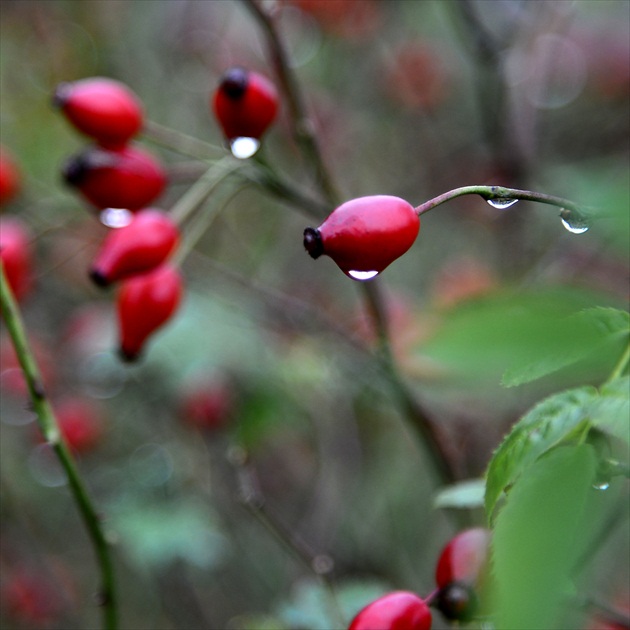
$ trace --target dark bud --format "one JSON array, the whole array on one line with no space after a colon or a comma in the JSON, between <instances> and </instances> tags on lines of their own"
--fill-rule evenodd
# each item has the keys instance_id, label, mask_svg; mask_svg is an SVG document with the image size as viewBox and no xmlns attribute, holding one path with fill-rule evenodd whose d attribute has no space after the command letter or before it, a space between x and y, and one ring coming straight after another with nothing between
<instances>
[{"instance_id":1,"label":"dark bud","mask_svg":"<svg viewBox=\"0 0 630 630\"><path fill-rule=\"evenodd\" d=\"M321 234L318 228L307 227L304 231L304 236L303 243L306 250L313 259L316 259L324 253L324 249Z\"/></svg>"},{"instance_id":2,"label":"dark bud","mask_svg":"<svg viewBox=\"0 0 630 630\"><path fill-rule=\"evenodd\" d=\"M109 282L105 275L97 269L95 268L90 270L89 276L93 283L102 288L109 286Z\"/></svg>"},{"instance_id":3,"label":"dark bud","mask_svg":"<svg viewBox=\"0 0 630 630\"><path fill-rule=\"evenodd\" d=\"M474 617L478 609L478 599L473 589L468 585L461 582L452 582L439 591L433 603L433 604L448 620L469 621Z\"/></svg>"},{"instance_id":4,"label":"dark bud","mask_svg":"<svg viewBox=\"0 0 630 630\"><path fill-rule=\"evenodd\" d=\"M249 75L248 71L240 67L235 67L226 71L222 76L220 82L220 89L230 98L236 100L241 98L244 94L247 88L249 80Z\"/></svg>"}]
</instances>

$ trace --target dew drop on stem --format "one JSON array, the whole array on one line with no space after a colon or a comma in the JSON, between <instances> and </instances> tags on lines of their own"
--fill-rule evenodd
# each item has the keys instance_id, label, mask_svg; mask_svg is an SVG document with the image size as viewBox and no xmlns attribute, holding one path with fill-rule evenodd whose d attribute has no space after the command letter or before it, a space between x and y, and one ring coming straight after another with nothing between
<instances>
[{"instance_id":1,"label":"dew drop on stem","mask_svg":"<svg viewBox=\"0 0 630 630\"><path fill-rule=\"evenodd\" d=\"M582 234L588 231L590 226L586 218L579 214L569 209L562 209L560 213L561 221L566 230L574 234Z\"/></svg>"},{"instance_id":2,"label":"dew drop on stem","mask_svg":"<svg viewBox=\"0 0 630 630\"><path fill-rule=\"evenodd\" d=\"M493 207L497 209L502 209L500 210L506 209L512 206L518 202L518 199L502 198L495 198L491 199L486 199L487 203Z\"/></svg>"}]
</instances>

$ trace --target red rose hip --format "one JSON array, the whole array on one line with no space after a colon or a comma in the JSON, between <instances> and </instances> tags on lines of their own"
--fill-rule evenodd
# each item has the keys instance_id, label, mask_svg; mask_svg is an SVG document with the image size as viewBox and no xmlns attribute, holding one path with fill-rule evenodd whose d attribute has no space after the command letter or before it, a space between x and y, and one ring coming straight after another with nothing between
<instances>
[{"instance_id":1,"label":"red rose hip","mask_svg":"<svg viewBox=\"0 0 630 630\"><path fill-rule=\"evenodd\" d=\"M393 196L380 195L357 198L344 203L332 212L319 228L308 227L304 232L304 245L308 253L315 259L324 254L332 258L342 271L355 280L367 280L374 277L407 251L415 241L420 228L420 220L413 207L403 199Z\"/></svg>"},{"instance_id":2,"label":"red rose hip","mask_svg":"<svg viewBox=\"0 0 630 630\"><path fill-rule=\"evenodd\" d=\"M62 83L57 86L53 101L62 111L71 124L79 131L93 138L103 146L111 148L120 148L138 133L143 123L143 111L141 103L137 96L123 83L105 77L93 77L74 82Z\"/></svg>"},{"instance_id":3,"label":"red rose hip","mask_svg":"<svg viewBox=\"0 0 630 630\"><path fill-rule=\"evenodd\" d=\"M19 169L12 155L4 148L0 146L0 206L4 206L16 196L19 191L21 179Z\"/></svg>"},{"instance_id":4,"label":"red rose hip","mask_svg":"<svg viewBox=\"0 0 630 630\"><path fill-rule=\"evenodd\" d=\"M58 401L54 406L55 414L60 431L69 447L76 453L85 453L95 448L102 438L104 431L103 421L100 412L92 401L83 398L71 396Z\"/></svg>"},{"instance_id":5,"label":"red rose hip","mask_svg":"<svg viewBox=\"0 0 630 630\"><path fill-rule=\"evenodd\" d=\"M163 167L150 153L133 146L113 150L92 146L85 151L71 158L64 166L63 175L66 182L70 185L76 187L87 200L98 209L119 208L135 211L147 206L161 194L166 184L166 177Z\"/></svg>"},{"instance_id":6,"label":"red rose hip","mask_svg":"<svg viewBox=\"0 0 630 630\"><path fill-rule=\"evenodd\" d=\"M162 210L147 208L136 213L128 225L111 231L103 243L90 272L90 276L97 285L104 287L119 280L150 271L163 263L179 242L179 229L172 219Z\"/></svg>"},{"instance_id":7,"label":"red rose hip","mask_svg":"<svg viewBox=\"0 0 630 630\"><path fill-rule=\"evenodd\" d=\"M353 619L348 630L430 630L432 621L431 611L425 601L413 593L405 591L396 591L379 598L362 609Z\"/></svg>"},{"instance_id":8,"label":"red rose hip","mask_svg":"<svg viewBox=\"0 0 630 630\"><path fill-rule=\"evenodd\" d=\"M464 530L451 539L449 543L444 547L439 557L436 569L436 583L438 587L443 588L453 582L457 582L473 586L478 582L486 566L489 552L490 536L490 531L481 527Z\"/></svg>"},{"instance_id":9,"label":"red rose hip","mask_svg":"<svg viewBox=\"0 0 630 630\"><path fill-rule=\"evenodd\" d=\"M0 219L0 258L3 264L7 281L17 301L21 300L31 287L31 265L30 236L26 227L20 219L6 216Z\"/></svg>"},{"instance_id":10,"label":"red rose hip","mask_svg":"<svg viewBox=\"0 0 630 630\"><path fill-rule=\"evenodd\" d=\"M259 139L264 133L275 118L278 110L278 95L275 87L272 82L259 73L236 67L228 70L222 76L218 87L212 96L212 105L215 116L227 139L232 140L239 137Z\"/></svg>"},{"instance_id":11,"label":"red rose hip","mask_svg":"<svg viewBox=\"0 0 630 630\"><path fill-rule=\"evenodd\" d=\"M123 282L117 297L117 306L119 326L121 357L128 361L132 361L138 358L149 337L165 324L173 316L179 305L183 292L181 275L172 265L166 264L151 272L131 278Z\"/></svg>"}]
</instances>

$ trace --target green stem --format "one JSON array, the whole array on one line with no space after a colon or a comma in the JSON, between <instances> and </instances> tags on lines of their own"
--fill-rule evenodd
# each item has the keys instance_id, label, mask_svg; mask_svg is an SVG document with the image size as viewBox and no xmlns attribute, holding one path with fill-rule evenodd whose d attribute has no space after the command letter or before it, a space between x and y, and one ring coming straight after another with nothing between
<instances>
[{"instance_id":1,"label":"green stem","mask_svg":"<svg viewBox=\"0 0 630 630\"><path fill-rule=\"evenodd\" d=\"M287 54L283 43L277 31L272 15L264 10L256 0L242 0L261 27L266 37L270 56L286 101L293 135L304 156L310 164L316 176L318 185L324 194L327 201L335 206L340 198L332 179L324 163L314 130L312 122L307 114L303 96L301 90L300 85L290 67Z\"/></svg>"},{"instance_id":2,"label":"green stem","mask_svg":"<svg viewBox=\"0 0 630 630\"><path fill-rule=\"evenodd\" d=\"M615 366L613 370L607 380L609 382L621 377L628 368L628 366L630 363L630 342L626 348L623 354Z\"/></svg>"},{"instance_id":3,"label":"green stem","mask_svg":"<svg viewBox=\"0 0 630 630\"><path fill-rule=\"evenodd\" d=\"M178 224L182 224L207 198L221 181L223 181L230 174L242 168L242 163L236 160L231 156L226 156L213 164L186 192L175 204L171 209L170 213L174 221Z\"/></svg>"},{"instance_id":4,"label":"green stem","mask_svg":"<svg viewBox=\"0 0 630 630\"><path fill-rule=\"evenodd\" d=\"M416 213L420 216L438 206L461 196L473 194L478 195L487 200L525 200L547 204L571 211L584 219L589 213L585 207L570 200L559 197L536 192L498 186L480 185L472 185L458 188L451 190L425 202L415 208Z\"/></svg>"},{"instance_id":5,"label":"green stem","mask_svg":"<svg viewBox=\"0 0 630 630\"><path fill-rule=\"evenodd\" d=\"M204 160L220 157L226 153L225 149L198 139L171 128L166 127L153 121L146 121L142 131L142 135L145 139L163 147L170 149L180 154L199 159Z\"/></svg>"},{"instance_id":6,"label":"green stem","mask_svg":"<svg viewBox=\"0 0 630 630\"><path fill-rule=\"evenodd\" d=\"M7 280L3 264L0 264L0 302L3 316L14 348L26 381L33 408L36 413L39 427L45 439L52 447L66 475L71 493L80 513L89 536L100 568L101 583L100 600L103 609L104 629L114 630L118 627L117 620L117 606L113 565L107 540L102 527L100 518L90 499L87 489L79 473L73 457L62 437L53 411L46 394L39 369L28 340L19 308Z\"/></svg>"}]
</instances>

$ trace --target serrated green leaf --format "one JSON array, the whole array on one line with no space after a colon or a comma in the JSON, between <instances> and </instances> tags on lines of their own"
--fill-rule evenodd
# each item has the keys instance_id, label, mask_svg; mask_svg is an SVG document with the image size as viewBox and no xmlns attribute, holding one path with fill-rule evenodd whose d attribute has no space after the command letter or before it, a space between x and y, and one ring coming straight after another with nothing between
<instances>
[{"instance_id":1,"label":"serrated green leaf","mask_svg":"<svg viewBox=\"0 0 630 630\"><path fill-rule=\"evenodd\" d=\"M630 445L630 376L623 376L607 383L600 388L599 396L590 404L588 411L592 424L604 432L614 436Z\"/></svg>"},{"instance_id":2,"label":"serrated green leaf","mask_svg":"<svg viewBox=\"0 0 630 630\"><path fill-rule=\"evenodd\" d=\"M598 350L607 350L607 343L629 336L630 328L630 314L621 310L610 308L597 307L584 310L567 318L549 322L550 342L542 346L532 345L532 356L507 370L503 375L502 384L508 388L533 381L580 361Z\"/></svg>"},{"instance_id":3,"label":"serrated green leaf","mask_svg":"<svg viewBox=\"0 0 630 630\"><path fill-rule=\"evenodd\" d=\"M519 476L543 454L563 441L574 431L585 431L589 428L588 409L597 398L597 390L592 387L582 387L553 395L539 403L517 422L492 457L487 471L486 480L485 507L488 518L492 519L496 505L503 491L511 486Z\"/></svg>"},{"instance_id":4,"label":"serrated green leaf","mask_svg":"<svg viewBox=\"0 0 630 630\"><path fill-rule=\"evenodd\" d=\"M514 487L503 510L499 514L494 531L492 549L495 590L496 627L506 630L550 630L561 626L561 606L570 590L570 573L584 545L583 538L590 529L584 526L586 502L596 470L596 459L592 447L584 444L556 449L538 460Z\"/></svg>"},{"instance_id":5,"label":"serrated green leaf","mask_svg":"<svg viewBox=\"0 0 630 630\"><path fill-rule=\"evenodd\" d=\"M572 352L581 352L582 339L593 337L600 339L603 333L591 330L590 319L598 319L594 314L584 315L573 323L573 330L568 329L566 319L598 304L606 304L604 296L559 287L551 289L527 292L502 290L463 304L445 313L441 324L432 337L423 342L417 349L422 358L442 367L453 379L473 383L485 382L495 384L507 371L515 366L534 364L541 356L558 356L560 363L573 360Z\"/></svg>"}]
</instances>

